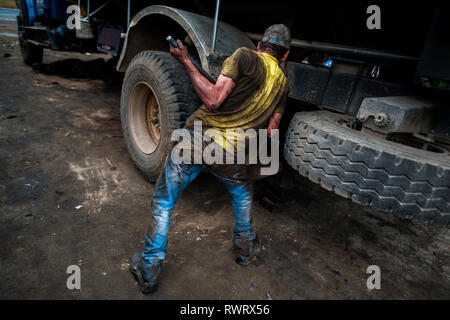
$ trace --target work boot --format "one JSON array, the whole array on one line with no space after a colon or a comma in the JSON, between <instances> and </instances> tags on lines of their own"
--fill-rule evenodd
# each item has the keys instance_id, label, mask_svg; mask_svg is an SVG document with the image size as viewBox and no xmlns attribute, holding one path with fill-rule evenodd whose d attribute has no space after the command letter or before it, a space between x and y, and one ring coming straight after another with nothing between
<instances>
[{"instance_id":1,"label":"work boot","mask_svg":"<svg viewBox=\"0 0 450 320\"><path fill-rule=\"evenodd\" d=\"M158 287L157 280L156 282L158 276L160 272L160 264L158 263L149 267L144 266L142 259L141 253L135 253L131 259L130 268L131 273L134 275L139 285L140 290L145 294L152 293L156 291ZM150 280L146 277L146 273L152 276L152 280Z\"/></svg>"},{"instance_id":2,"label":"work boot","mask_svg":"<svg viewBox=\"0 0 450 320\"><path fill-rule=\"evenodd\" d=\"M261 242L258 236L256 235L255 239L250 241L242 241L238 244L236 245L235 243L233 251L238 254L237 255L235 261L238 264L243 266L247 266L251 261L255 259L256 255L260 250L261 246Z\"/></svg>"}]
</instances>

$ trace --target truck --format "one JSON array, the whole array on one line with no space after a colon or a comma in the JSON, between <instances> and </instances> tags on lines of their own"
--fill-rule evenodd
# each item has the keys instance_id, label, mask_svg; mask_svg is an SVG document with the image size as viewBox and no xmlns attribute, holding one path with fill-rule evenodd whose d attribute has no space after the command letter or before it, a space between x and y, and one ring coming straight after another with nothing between
<instances>
[{"instance_id":1,"label":"truck","mask_svg":"<svg viewBox=\"0 0 450 320\"><path fill-rule=\"evenodd\" d=\"M290 88L280 141L285 161L290 168L324 188L364 206L438 227L450 227L450 56L450 11L447 5L429 2L427 6L411 3L334 2L246 1L146 1L112 0L108 1L21 0L16 2L21 11L18 20L19 41L24 62L29 65L42 62L44 49L83 52L98 52L110 54L118 72L124 73L120 103L123 134L131 159L144 177L153 182L157 179L172 145L170 138L173 130L183 127L185 121L201 104L188 75L182 66L170 55L166 37L170 35L182 40L202 73L214 79L220 75L222 62L240 47L255 49L263 31L271 24L283 23L290 28L293 37L288 61L281 65L288 79ZM72 28L68 22L73 16L73 7L78 10L78 28Z\"/></svg>"}]
</instances>

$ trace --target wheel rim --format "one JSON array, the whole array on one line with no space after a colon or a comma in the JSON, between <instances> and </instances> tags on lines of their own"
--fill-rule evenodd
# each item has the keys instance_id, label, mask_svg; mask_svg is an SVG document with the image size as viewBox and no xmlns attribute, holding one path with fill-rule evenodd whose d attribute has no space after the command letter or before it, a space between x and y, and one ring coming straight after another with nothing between
<instances>
[{"instance_id":1,"label":"wheel rim","mask_svg":"<svg viewBox=\"0 0 450 320\"><path fill-rule=\"evenodd\" d=\"M155 94L150 86L144 82L140 82L134 86L131 94L129 110L130 128L131 133L136 145L140 151L146 154L150 154L154 152L159 144L161 133L161 118L159 104Z\"/></svg>"}]
</instances>

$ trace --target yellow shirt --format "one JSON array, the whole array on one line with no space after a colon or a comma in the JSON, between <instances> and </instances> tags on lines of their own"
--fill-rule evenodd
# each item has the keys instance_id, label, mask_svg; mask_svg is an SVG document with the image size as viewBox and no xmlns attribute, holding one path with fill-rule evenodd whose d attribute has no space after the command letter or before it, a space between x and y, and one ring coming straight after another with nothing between
<instances>
[{"instance_id":1,"label":"yellow shirt","mask_svg":"<svg viewBox=\"0 0 450 320\"><path fill-rule=\"evenodd\" d=\"M203 105L192 115L188 118L186 126L192 128L194 120L201 120L204 131L211 127L220 131L225 141L227 130L248 129L260 129L267 128L270 117L275 113L283 113L288 89L287 81L285 76L280 67L277 59L269 54L256 52L247 48L240 48L235 51L232 56L226 59L223 64L221 74L232 79L236 84L232 91L220 106L214 111L210 111ZM212 138L226 150L226 146L214 137ZM238 134L233 142L240 139Z\"/></svg>"}]
</instances>

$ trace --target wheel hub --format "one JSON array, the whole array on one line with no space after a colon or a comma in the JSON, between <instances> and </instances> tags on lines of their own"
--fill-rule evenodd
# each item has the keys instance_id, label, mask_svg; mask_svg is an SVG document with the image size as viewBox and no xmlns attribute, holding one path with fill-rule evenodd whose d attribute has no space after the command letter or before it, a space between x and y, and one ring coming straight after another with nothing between
<instances>
[{"instance_id":1,"label":"wheel hub","mask_svg":"<svg viewBox=\"0 0 450 320\"><path fill-rule=\"evenodd\" d=\"M159 104L152 88L146 82L140 82L133 88L130 99L129 115L130 119L130 131L135 142L140 151L146 154L150 154L154 152L159 144L161 133L161 118Z\"/></svg>"}]
</instances>

